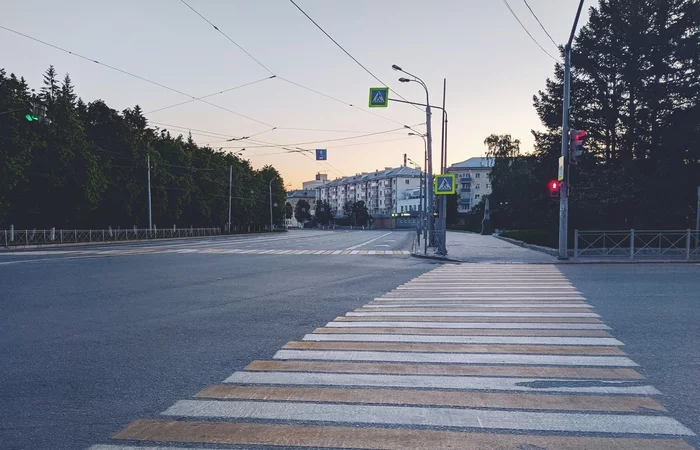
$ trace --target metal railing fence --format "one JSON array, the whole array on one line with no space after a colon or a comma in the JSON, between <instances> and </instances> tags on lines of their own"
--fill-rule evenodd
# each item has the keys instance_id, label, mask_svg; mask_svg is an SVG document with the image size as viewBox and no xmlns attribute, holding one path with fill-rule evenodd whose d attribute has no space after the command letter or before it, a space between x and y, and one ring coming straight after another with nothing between
<instances>
[{"instance_id":1,"label":"metal railing fence","mask_svg":"<svg viewBox=\"0 0 700 450\"><path fill-rule=\"evenodd\" d=\"M631 230L574 230L574 257L613 257L634 259L644 258L655 259L693 259L700 258L700 233L693 230Z\"/></svg>"},{"instance_id":2,"label":"metal railing fence","mask_svg":"<svg viewBox=\"0 0 700 450\"><path fill-rule=\"evenodd\" d=\"M36 229L32 230L1 230L0 245L8 247L38 245L94 242L94 243L124 241L171 238L195 237L204 236L215 236L221 234L221 228L184 228L140 229L139 228L127 229L72 230L53 229L43 230Z\"/></svg>"}]
</instances>

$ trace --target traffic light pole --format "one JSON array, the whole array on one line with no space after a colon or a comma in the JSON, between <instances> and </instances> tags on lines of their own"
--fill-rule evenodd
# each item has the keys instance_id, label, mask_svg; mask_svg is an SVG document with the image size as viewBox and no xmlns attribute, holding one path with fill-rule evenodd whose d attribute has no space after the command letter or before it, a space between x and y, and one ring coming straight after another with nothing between
<instances>
[{"instance_id":1,"label":"traffic light pole","mask_svg":"<svg viewBox=\"0 0 700 450\"><path fill-rule=\"evenodd\" d=\"M568 259L568 195L569 179L568 175L569 159L569 120L570 98L571 58L571 48L573 39L584 1L580 0L573 26L567 43L565 47L564 64L564 84L562 118L562 129L561 152L563 158L564 172L564 178L561 182L560 189L559 228L558 259L563 260Z\"/></svg>"}]
</instances>

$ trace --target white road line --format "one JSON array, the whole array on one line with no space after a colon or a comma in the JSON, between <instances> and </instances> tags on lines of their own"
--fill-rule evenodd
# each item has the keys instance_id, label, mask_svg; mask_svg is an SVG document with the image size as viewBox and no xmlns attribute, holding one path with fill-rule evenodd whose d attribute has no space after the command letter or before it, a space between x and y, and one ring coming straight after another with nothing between
<instances>
[{"instance_id":1,"label":"white road line","mask_svg":"<svg viewBox=\"0 0 700 450\"><path fill-rule=\"evenodd\" d=\"M585 298L580 296L562 296L550 297L528 296L497 296L474 294L457 296L436 297L425 297L397 296L387 295L373 299L377 301L416 300L425 301L455 301L478 300L503 300L507 301L514 300L520 301L531 300L544 300L544 299L561 301L572 300L585 300Z\"/></svg>"},{"instance_id":2,"label":"white road line","mask_svg":"<svg viewBox=\"0 0 700 450\"><path fill-rule=\"evenodd\" d=\"M668 417L609 414L534 412L402 406L390 406L339 404L325 404L298 402L267 402L200 400L180 400L161 414L168 416L233 418L337 422L346 422L374 424L413 425L497 429L611 433L659 434L691 436L695 434L674 419Z\"/></svg>"},{"instance_id":3,"label":"white road line","mask_svg":"<svg viewBox=\"0 0 700 450\"><path fill-rule=\"evenodd\" d=\"M379 239L392 233L393 232L389 232L384 234L383 234L367 241L357 245L350 247L349 247L344 250L354 250L363 246L371 243Z\"/></svg>"},{"instance_id":4,"label":"white road line","mask_svg":"<svg viewBox=\"0 0 700 450\"><path fill-rule=\"evenodd\" d=\"M435 328L448 329L452 328L457 329L549 329L610 330L611 328L605 324L591 323L487 323L445 322L394 322L387 320L388 321L346 322L328 322L325 327L338 328L362 328L366 327L385 328Z\"/></svg>"},{"instance_id":5,"label":"white road line","mask_svg":"<svg viewBox=\"0 0 700 450\"><path fill-rule=\"evenodd\" d=\"M613 338L558 337L517 337L495 336L450 336L428 335L386 334L308 334L303 337L303 341L338 341L361 342L393 342L416 343L453 343L476 344L513 344L536 345L563 345L586 346L621 346L625 343Z\"/></svg>"},{"instance_id":6,"label":"white road line","mask_svg":"<svg viewBox=\"0 0 700 450\"><path fill-rule=\"evenodd\" d=\"M454 307L467 308L555 308L591 308L590 305L583 303L548 303L544 302L540 303L504 303L494 304L472 303L464 302L466 303L442 303L436 304L424 303L402 304L398 303L384 304L373 303L362 306L362 308L450 308Z\"/></svg>"},{"instance_id":7,"label":"white road line","mask_svg":"<svg viewBox=\"0 0 700 450\"><path fill-rule=\"evenodd\" d=\"M352 317L364 316L413 317L440 317L444 316L457 317L575 317L599 318L600 316L594 313L539 313L517 312L513 313L495 312L450 312L446 313L436 312L348 312L345 316Z\"/></svg>"},{"instance_id":8,"label":"white road line","mask_svg":"<svg viewBox=\"0 0 700 450\"><path fill-rule=\"evenodd\" d=\"M638 365L627 357L601 356L573 356L551 355L499 354L439 353L370 351L338 351L330 350L326 351L306 350L278 350L273 359L352 361L408 362L417 363L446 363L479 364L553 365L574 366L634 367Z\"/></svg>"}]
</instances>

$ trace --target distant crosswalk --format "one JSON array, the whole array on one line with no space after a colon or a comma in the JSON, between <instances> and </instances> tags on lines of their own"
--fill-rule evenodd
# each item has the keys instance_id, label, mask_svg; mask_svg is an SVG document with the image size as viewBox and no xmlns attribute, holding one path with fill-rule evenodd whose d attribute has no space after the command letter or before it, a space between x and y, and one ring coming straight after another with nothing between
<instances>
[{"instance_id":1,"label":"distant crosswalk","mask_svg":"<svg viewBox=\"0 0 700 450\"><path fill-rule=\"evenodd\" d=\"M623 343L610 334L610 328L554 265L450 265L435 269L287 344L269 360L257 360L224 380L170 406L156 419L137 420L113 436L111 443L93 446L89 450L201 450L201 446L217 445L226 448L257 448L261 446L403 450L407 449L526 450L669 450L693 448L683 440L695 433L670 416L656 398L661 393L634 369L639 366L622 351Z\"/></svg>"}]
</instances>

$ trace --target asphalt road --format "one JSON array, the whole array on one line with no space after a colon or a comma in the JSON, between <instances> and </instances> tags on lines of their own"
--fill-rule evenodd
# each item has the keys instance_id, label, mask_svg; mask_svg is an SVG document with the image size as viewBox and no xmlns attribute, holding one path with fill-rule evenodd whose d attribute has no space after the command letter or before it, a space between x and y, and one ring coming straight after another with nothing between
<instances>
[{"instance_id":1,"label":"asphalt road","mask_svg":"<svg viewBox=\"0 0 700 450\"><path fill-rule=\"evenodd\" d=\"M0 295L0 366L3 370L0 386L0 449L80 449L102 441L136 418L156 415L178 399L192 395L206 385L216 383L257 358L269 358L287 341L296 337L435 266L406 256L320 255L255 255L157 253L93 258L60 259L3 265ZM326 232L322 238L300 238L314 248L348 248L385 234L376 232L355 233ZM404 233L394 233L398 242ZM184 246L202 246L191 241Z\"/></svg>"},{"instance_id":2,"label":"asphalt road","mask_svg":"<svg viewBox=\"0 0 700 450\"><path fill-rule=\"evenodd\" d=\"M104 442L134 420L161 417L160 413L205 388L216 385L254 360L270 360L288 341L298 341L307 333L430 270L443 266L392 252L406 249L412 238L411 232L303 230L289 234L53 248L0 254L0 365L3 369L0 385L0 449L81 449ZM560 265L556 266L596 309L614 337L625 343L624 352L641 367L637 368L662 395L657 398L669 410L668 415L698 433L700 423L700 265ZM364 255L353 252L385 249L393 253ZM217 253L234 251L276 251L268 254ZM322 254L293 254L299 250L327 251ZM463 264L476 270L490 265ZM510 267L542 267L522 264ZM698 438L686 438L694 446Z\"/></svg>"},{"instance_id":3,"label":"asphalt road","mask_svg":"<svg viewBox=\"0 0 700 450\"><path fill-rule=\"evenodd\" d=\"M662 393L660 400L672 414L696 432L700 432L700 264L613 264L587 265L559 265L560 269L586 297L613 330L613 334L626 344L625 351L641 366L639 371L649 379ZM696 439L695 446L700 444Z\"/></svg>"}]
</instances>

